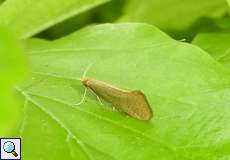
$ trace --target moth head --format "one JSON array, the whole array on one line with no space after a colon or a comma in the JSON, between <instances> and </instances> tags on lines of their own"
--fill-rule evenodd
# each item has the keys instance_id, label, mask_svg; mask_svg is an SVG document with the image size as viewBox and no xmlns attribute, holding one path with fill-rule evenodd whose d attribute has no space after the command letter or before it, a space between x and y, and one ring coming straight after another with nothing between
<instances>
[{"instance_id":1,"label":"moth head","mask_svg":"<svg viewBox=\"0 0 230 160\"><path fill-rule=\"evenodd\" d=\"M83 77L81 81L84 86L88 87L89 85L90 78L86 77L84 77L84 79Z\"/></svg>"}]
</instances>

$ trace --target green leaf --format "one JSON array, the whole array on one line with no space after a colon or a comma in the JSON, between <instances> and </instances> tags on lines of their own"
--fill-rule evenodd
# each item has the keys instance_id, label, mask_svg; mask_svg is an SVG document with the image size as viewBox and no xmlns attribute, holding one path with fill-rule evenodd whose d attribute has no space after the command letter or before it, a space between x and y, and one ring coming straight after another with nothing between
<instances>
[{"instance_id":1,"label":"green leaf","mask_svg":"<svg viewBox=\"0 0 230 160\"><path fill-rule=\"evenodd\" d=\"M188 29L194 22L199 21L200 18L204 17L208 17L217 18L223 15L227 8L226 0L211 0L213 1L205 0L188 0L184 1L178 0L148 0L143 1L135 0L128 0L128 1L124 9L124 17L120 20L131 22L129 21L136 22L144 22L155 25L173 35L177 35L181 32L187 31ZM182 34L188 34L187 32Z\"/></svg>"},{"instance_id":2,"label":"green leaf","mask_svg":"<svg viewBox=\"0 0 230 160\"><path fill-rule=\"evenodd\" d=\"M19 108L15 103L15 99L13 98L12 89L16 82L20 81L25 75L25 60L20 47L19 46L17 41L16 41L14 36L5 29L1 27L0 28L0 71L1 75L0 82L0 86L1 90L0 95L0 136L1 137L7 134L9 134L10 128L11 130L18 117L19 112Z\"/></svg>"},{"instance_id":3,"label":"green leaf","mask_svg":"<svg viewBox=\"0 0 230 160\"><path fill-rule=\"evenodd\" d=\"M148 160L152 159L165 160L189 160L206 159L213 160L230 159L230 137L230 115L229 102L230 91L229 87L230 81L229 72L204 51L195 46L170 39L167 35L151 25L131 23L125 24L109 24L93 26L83 29L71 35L56 41L44 43L39 47L41 43L27 48L27 52L33 65L33 76L28 83L18 89L25 98L24 119L20 129L24 144L24 159L35 159L39 157L43 159L74 159L79 155L84 159L91 159ZM101 105L94 94L88 90L85 101L79 105L74 105L82 100L85 89L80 80L84 71L91 65L86 75L127 90L141 90L147 97L154 112L154 117L148 122L139 121L112 109L113 107L105 102Z\"/></svg>"},{"instance_id":4,"label":"green leaf","mask_svg":"<svg viewBox=\"0 0 230 160\"><path fill-rule=\"evenodd\" d=\"M109 1L109 0L66 0L39 0L35 4L33 0L10 0L3 3L0 7L0 25L5 25L17 34L21 38L26 38L31 36L43 30L60 22L73 16L83 12L96 6Z\"/></svg>"},{"instance_id":5,"label":"green leaf","mask_svg":"<svg viewBox=\"0 0 230 160\"><path fill-rule=\"evenodd\" d=\"M211 54L216 60L223 64L228 68L230 68L230 44L229 46L230 38L230 33L226 32L219 32L215 33L206 33L198 34L195 38L192 43L200 47Z\"/></svg>"}]
</instances>

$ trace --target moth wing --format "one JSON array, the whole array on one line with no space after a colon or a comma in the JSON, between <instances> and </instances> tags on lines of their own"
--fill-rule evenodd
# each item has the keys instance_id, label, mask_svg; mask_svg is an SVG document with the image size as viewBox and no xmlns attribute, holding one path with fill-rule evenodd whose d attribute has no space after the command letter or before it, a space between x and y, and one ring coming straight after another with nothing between
<instances>
[{"instance_id":1,"label":"moth wing","mask_svg":"<svg viewBox=\"0 0 230 160\"><path fill-rule=\"evenodd\" d=\"M140 91L139 90L135 90L131 92L130 93L128 97L128 103L130 108L133 108L131 109L129 114L130 114L135 117L142 120L150 120L152 117L153 116L151 107L150 106L145 95Z\"/></svg>"}]
</instances>

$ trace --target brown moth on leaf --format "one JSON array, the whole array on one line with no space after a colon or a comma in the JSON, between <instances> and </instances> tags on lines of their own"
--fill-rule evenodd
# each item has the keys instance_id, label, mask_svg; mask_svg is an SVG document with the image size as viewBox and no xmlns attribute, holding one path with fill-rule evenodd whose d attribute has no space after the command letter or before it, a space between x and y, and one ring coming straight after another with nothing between
<instances>
[{"instance_id":1,"label":"brown moth on leaf","mask_svg":"<svg viewBox=\"0 0 230 160\"><path fill-rule=\"evenodd\" d=\"M142 92L138 90L130 91L126 91L105 83L101 81L86 77L81 80L84 86L90 89L97 95L106 101L110 103L118 109L126 113L131 116L140 120L149 120L152 118L153 114L150 106L145 96Z\"/></svg>"}]
</instances>

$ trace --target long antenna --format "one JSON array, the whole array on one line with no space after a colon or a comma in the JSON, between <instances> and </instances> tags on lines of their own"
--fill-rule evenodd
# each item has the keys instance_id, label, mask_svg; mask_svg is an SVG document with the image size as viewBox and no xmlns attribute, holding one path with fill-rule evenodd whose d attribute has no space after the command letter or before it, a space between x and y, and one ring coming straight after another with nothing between
<instances>
[{"instance_id":1,"label":"long antenna","mask_svg":"<svg viewBox=\"0 0 230 160\"><path fill-rule=\"evenodd\" d=\"M92 63L88 65L85 70L82 76L82 79L85 78L87 73L92 66L94 64Z\"/></svg>"},{"instance_id":2,"label":"long antenna","mask_svg":"<svg viewBox=\"0 0 230 160\"><path fill-rule=\"evenodd\" d=\"M85 88L83 96L81 100L79 100L81 101L75 104L72 105L81 105L84 101L86 96L87 90L87 88ZM85 77L90 68L91 68L92 64L92 63L88 65L83 73L82 78L80 80L82 81Z\"/></svg>"},{"instance_id":3,"label":"long antenna","mask_svg":"<svg viewBox=\"0 0 230 160\"><path fill-rule=\"evenodd\" d=\"M82 97L81 101L75 104L72 105L80 105L84 102L86 97L87 91L88 88L86 87L84 91L83 97ZM85 70L82 76L81 80L83 80L86 76L87 73L92 66L94 64L92 63L88 65ZM90 89L91 93L92 91L93 93L97 98L101 105L102 104L103 104L101 100L98 96L99 95L97 95L91 90Z\"/></svg>"},{"instance_id":4,"label":"long antenna","mask_svg":"<svg viewBox=\"0 0 230 160\"><path fill-rule=\"evenodd\" d=\"M86 96L87 90L87 88L85 88L83 96L80 102L79 102L75 104L72 105L81 105L84 101Z\"/></svg>"}]
</instances>

